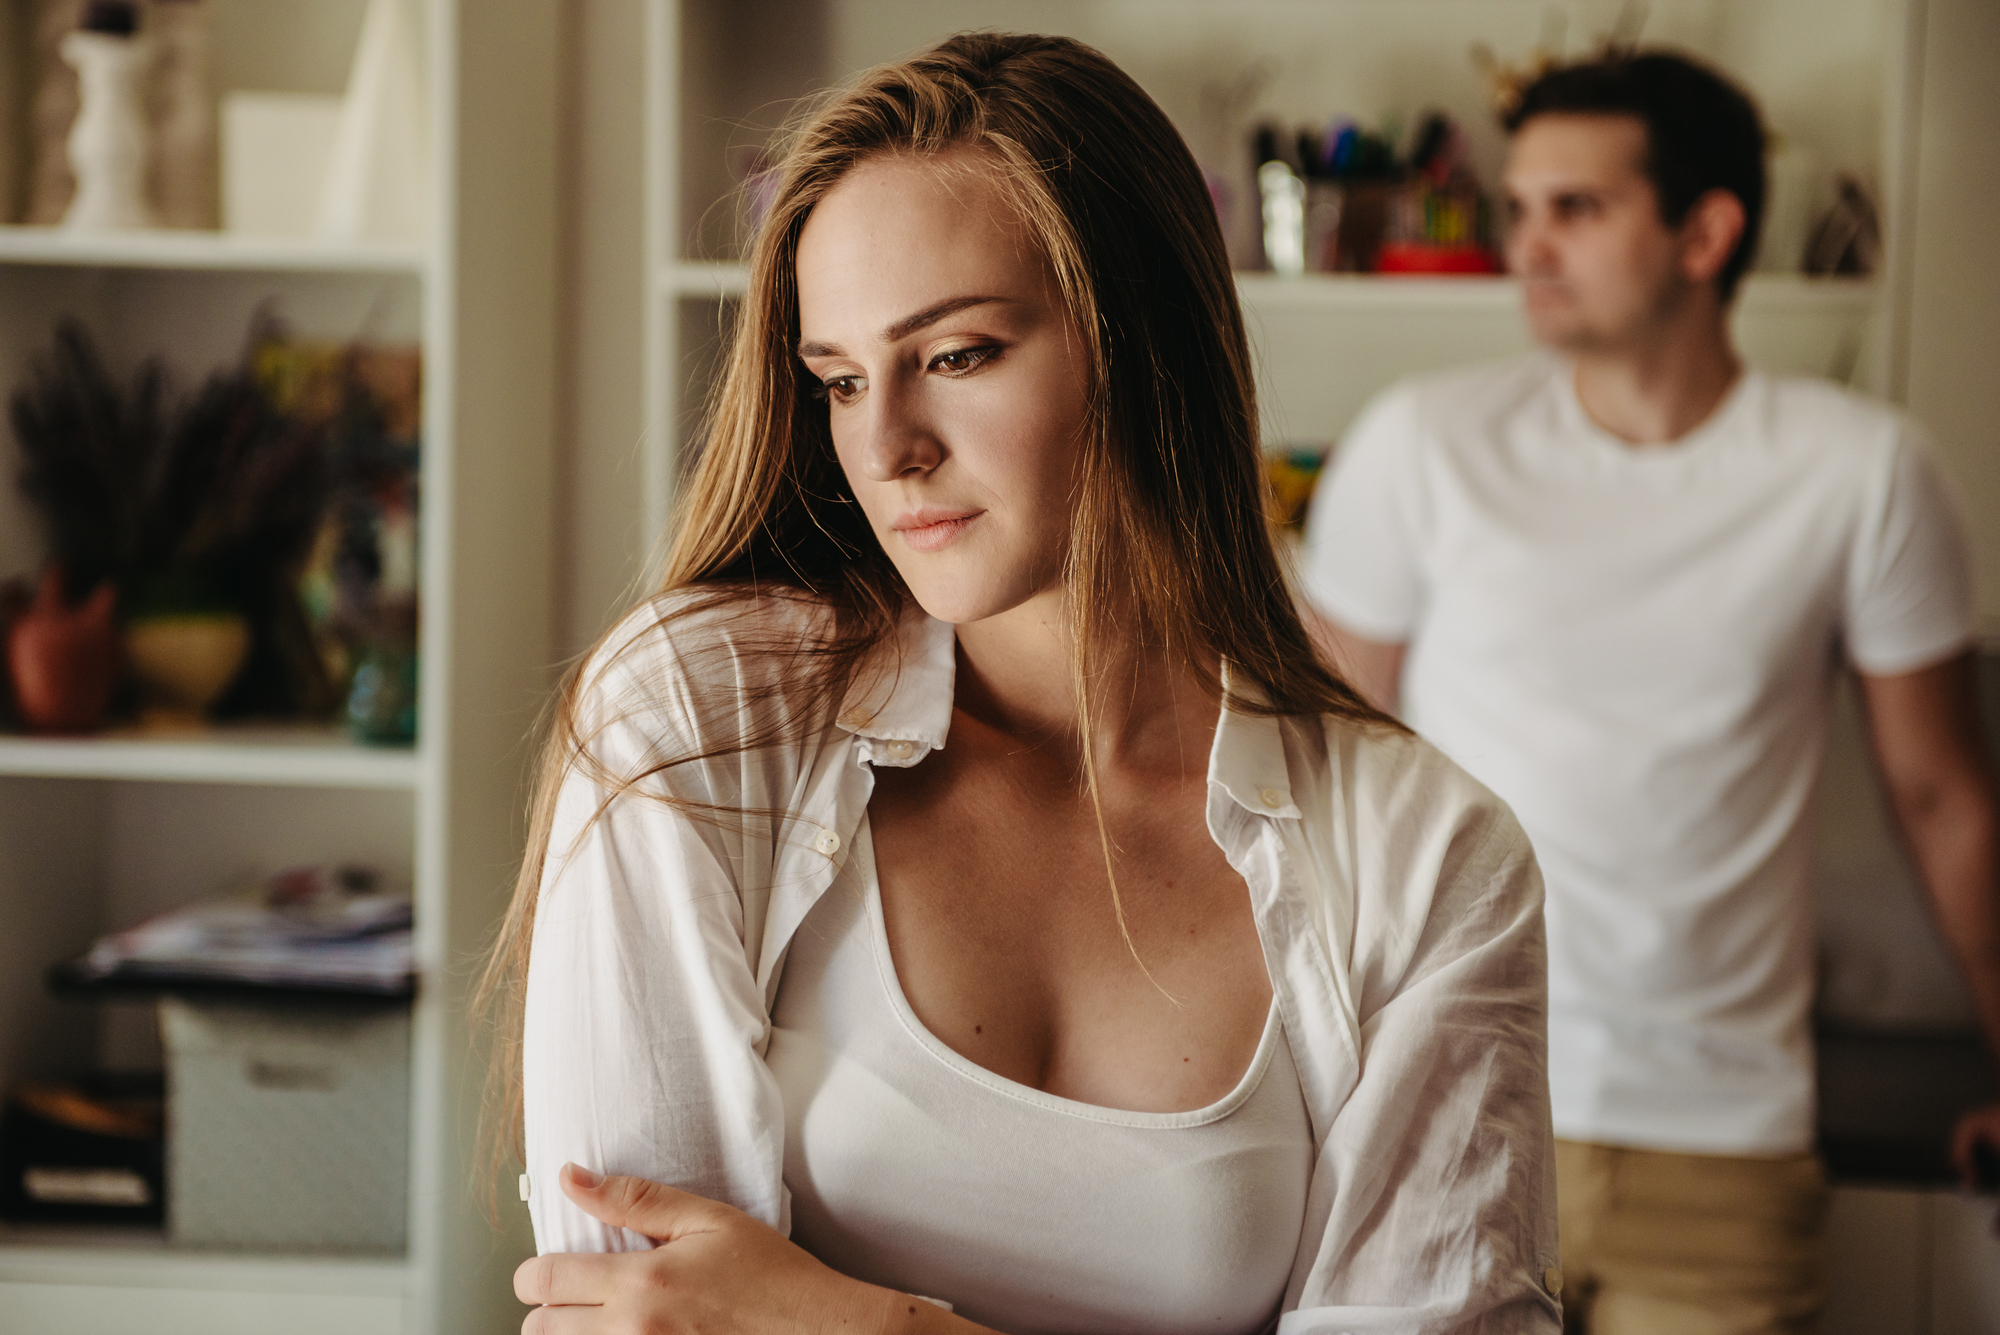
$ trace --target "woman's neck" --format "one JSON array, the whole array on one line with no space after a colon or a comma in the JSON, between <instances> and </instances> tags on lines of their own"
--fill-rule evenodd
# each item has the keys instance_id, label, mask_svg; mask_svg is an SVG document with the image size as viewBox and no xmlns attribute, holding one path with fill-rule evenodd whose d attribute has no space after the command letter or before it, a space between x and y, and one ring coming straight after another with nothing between
<instances>
[{"instance_id":1,"label":"woman's neck","mask_svg":"<svg viewBox=\"0 0 2000 1335\"><path fill-rule=\"evenodd\" d=\"M955 707L996 731L1019 738L1024 745L1065 748L1081 773L1082 748L1071 630L1061 595L1052 591L1004 614L957 627L958 665ZM1191 671L1173 663L1157 646L1138 646L1129 640L1100 654L1094 667L1090 723L1094 757L1100 766L1184 772L1205 768L1218 708Z\"/></svg>"}]
</instances>

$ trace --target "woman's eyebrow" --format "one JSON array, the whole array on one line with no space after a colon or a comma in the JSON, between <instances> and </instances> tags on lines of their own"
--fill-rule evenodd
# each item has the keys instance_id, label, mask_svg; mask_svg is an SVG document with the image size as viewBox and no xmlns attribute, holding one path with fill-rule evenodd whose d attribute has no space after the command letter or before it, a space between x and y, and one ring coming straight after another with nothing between
<instances>
[{"instance_id":1,"label":"woman's eyebrow","mask_svg":"<svg viewBox=\"0 0 2000 1335\"><path fill-rule=\"evenodd\" d=\"M985 304L1007 302L1008 298L985 295L969 295L944 300L895 322L886 328L881 337L883 342L895 342L924 329L960 311ZM800 358L826 357L844 355L843 350L836 345L812 341L802 341L797 348Z\"/></svg>"}]
</instances>

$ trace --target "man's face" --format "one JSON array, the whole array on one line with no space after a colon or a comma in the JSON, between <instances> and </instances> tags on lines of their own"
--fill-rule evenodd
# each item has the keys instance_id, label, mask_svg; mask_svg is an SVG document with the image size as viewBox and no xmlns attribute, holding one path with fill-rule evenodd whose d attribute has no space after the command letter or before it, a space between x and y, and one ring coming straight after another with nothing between
<instances>
[{"instance_id":1,"label":"man's face","mask_svg":"<svg viewBox=\"0 0 2000 1335\"><path fill-rule=\"evenodd\" d=\"M1549 114L1534 115L1514 136L1504 178L1505 202L1510 224L1506 249L1509 269L1521 280L1527 317L1533 337L1547 346L1571 353L1616 352L1639 345L1696 286L1681 271L1681 235L1662 221L1656 191L1643 169L1648 142L1642 121L1622 114Z\"/></svg>"}]
</instances>

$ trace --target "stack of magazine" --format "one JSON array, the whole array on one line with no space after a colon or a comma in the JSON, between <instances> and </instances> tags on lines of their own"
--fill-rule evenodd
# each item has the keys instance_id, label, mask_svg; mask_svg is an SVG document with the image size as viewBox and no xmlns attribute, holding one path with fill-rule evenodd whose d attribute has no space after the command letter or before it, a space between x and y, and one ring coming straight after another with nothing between
<instances>
[{"instance_id":1,"label":"stack of magazine","mask_svg":"<svg viewBox=\"0 0 2000 1335\"><path fill-rule=\"evenodd\" d=\"M99 940L85 955L56 967L49 981L59 991L173 991L191 988L263 989L405 997L415 993L411 898L385 889L380 876L370 869L349 866L297 868L278 874L241 893L182 907Z\"/></svg>"}]
</instances>

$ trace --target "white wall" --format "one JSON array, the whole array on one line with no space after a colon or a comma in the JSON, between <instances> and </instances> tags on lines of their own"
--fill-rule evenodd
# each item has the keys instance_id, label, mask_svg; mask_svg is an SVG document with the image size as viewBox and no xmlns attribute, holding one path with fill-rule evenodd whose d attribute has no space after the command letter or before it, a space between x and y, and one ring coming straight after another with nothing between
<instances>
[{"instance_id":1,"label":"white wall","mask_svg":"<svg viewBox=\"0 0 2000 1335\"><path fill-rule=\"evenodd\" d=\"M569 6L566 57L563 238L564 290L559 445L563 487L558 509L558 643L563 654L582 651L630 599L634 582L656 535L644 533L639 458L643 426L644 282L643 218L644 8L633 0L578 0Z\"/></svg>"},{"instance_id":2,"label":"white wall","mask_svg":"<svg viewBox=\"0 0 2000 1335\"><path fill-rule=\"evenodd\" d=\"M1993 0L1928 0L1924 17L1925 47L1906 378L1908 407L1931 429L1965 502L1981 577L1981 608L1988 621L2000 629L2000 4Z\"/></svg>"}]
</instances>

